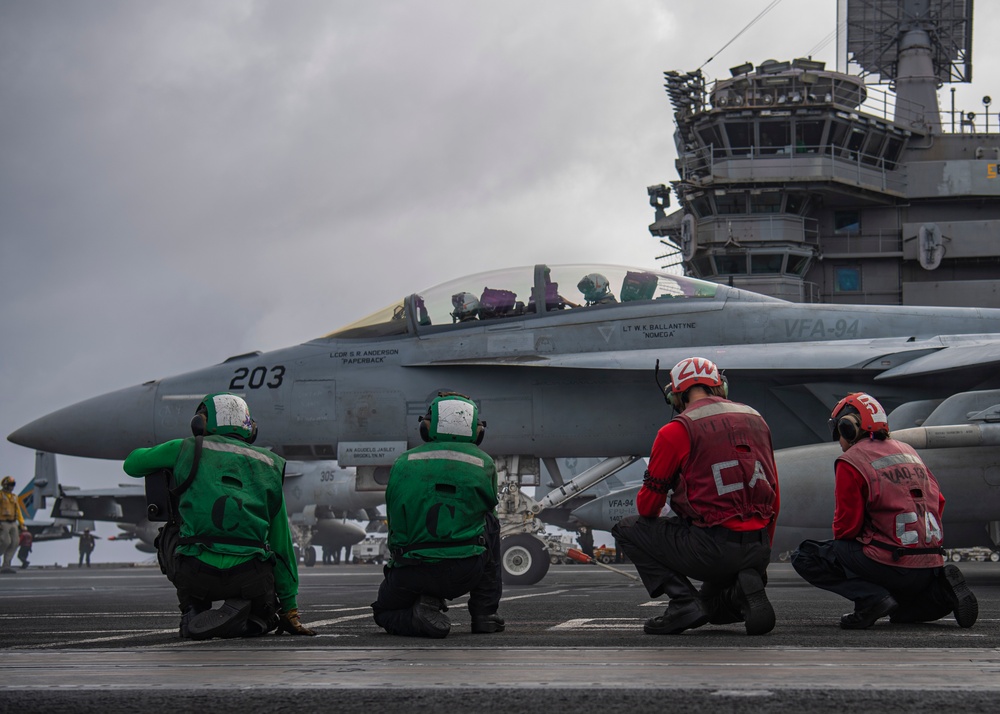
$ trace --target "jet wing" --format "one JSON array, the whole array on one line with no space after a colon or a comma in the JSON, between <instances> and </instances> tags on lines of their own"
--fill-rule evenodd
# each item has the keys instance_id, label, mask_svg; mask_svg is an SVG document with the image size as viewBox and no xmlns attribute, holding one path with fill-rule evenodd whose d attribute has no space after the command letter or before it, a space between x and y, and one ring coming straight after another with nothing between
<instances>
[{"instance_id":1,"label":"jet wing","mask_svg":"<svg viewBox=\"0 0 1000 714\"><path fill-rule=\"evenodd\" d=\"M52 515L59 518L138 523L146 517L146 497L143 485L122 485L117 489L73 490L67 489L58 496L52 508Z\"/></svg>"},{"instance_id":2,"label":"jet wing","mask_svg":"<svg viewBox=\"0 0 1000 714\"><path fill-rule=\"evenodd\" d=\"M51 520L47 521L30 519L25 521L25 526L33 536L34 542L41 542L52 540L68 539L72 537L73 533L70 525L63 520L55 521Z\"/></svg>"},{"instance_id":3,"label":"jet wing","mask_svg":"<svg viewBox=\"0 0 1000 714\"><path fill-rule=\"evenodd\" d=\"M943 338L947 345L944 349L921 356L890 369L874 378L878 381L938 373L966 367L1000 365L1000 343L995 337L986 335L978 339L965 341Z\"/></svg>"}]
</instances>

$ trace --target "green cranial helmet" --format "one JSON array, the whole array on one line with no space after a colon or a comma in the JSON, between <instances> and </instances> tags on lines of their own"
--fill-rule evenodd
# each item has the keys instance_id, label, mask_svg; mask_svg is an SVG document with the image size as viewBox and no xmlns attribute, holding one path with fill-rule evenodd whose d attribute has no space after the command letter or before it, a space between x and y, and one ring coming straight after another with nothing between
<instances>
[{"instance_id":1,"label":"green cranial helmet","mask_svg":"<svg viewBox=\"0 0 1000 714\"><path fill-rule=\"evenodd\" d=\"M251 417L247 403L240 397L226 393L208 394L199 404L198 413L204 413L205 422L204 427L204 434L234 436L249 442L256 436L256 425Z\"/></svg>"},{"instance_id":2,"label":"green cranial helmet","mask_svg":"<svg viewBox=\"0 0 1000 714\"><path fill-rule=\"evenodd\" d=\"M462 395L443 393L432 401L425 416L421 418L420 427L421 436L426 441L445 442L449 441L456 442L480 443L483 437L485 423L479 419L478 408L472 400Z\"/></svg>"}]
</instances>

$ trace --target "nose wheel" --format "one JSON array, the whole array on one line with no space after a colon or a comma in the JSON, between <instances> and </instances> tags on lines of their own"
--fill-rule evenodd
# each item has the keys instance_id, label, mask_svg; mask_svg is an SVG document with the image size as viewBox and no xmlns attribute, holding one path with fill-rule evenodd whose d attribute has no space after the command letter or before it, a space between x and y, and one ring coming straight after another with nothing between
<instances>
[{"instance_id":1,"label":"nose wheel","mask_svg":"<svg viewBox=\"0 0 1000 714\"><path fill-rule=\"evenodd\" d=\"M523 534L518 534L502 539L502 579L504 584L513 585L531 585L540 581L548 571L550 563L549 558L541 541L531 535Z\"/></svg>"}]
</instances>

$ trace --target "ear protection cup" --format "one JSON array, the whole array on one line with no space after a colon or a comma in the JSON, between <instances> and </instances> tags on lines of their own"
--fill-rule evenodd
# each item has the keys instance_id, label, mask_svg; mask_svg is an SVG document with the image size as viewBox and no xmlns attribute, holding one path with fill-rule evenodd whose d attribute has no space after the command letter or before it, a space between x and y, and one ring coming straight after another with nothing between
<instances>
[{"instance_id":1,"label":"ear protection cup","mask_svg":"<svg viewBox=\"0 0 1000 714\"><path fill-rule=\"evenodd\" d=\"M430 429L431 414L429 410L426 415L418 417L419 427L419 434L424 442L431 442Z\"/></svg>"},{"instance_id":2,"label":"ear protection cup","mask_svg":"<svg viewBox=\"0 0 1000 714\"><path fill-rule=\"evenodd\" d=\"M666 394L668 401L673 409L678 413L682 411L681 396L668 391Z\"/></svg>"},{"instance_id":3,"label":"ear protection cup","mask_svg":"<svg viewBox=\"0 0 1000 714\"><path fill-rule=\"evenodd\" d=\"M728 399L729 395L729 391L728 380L725 374L721 375L723 390L723 398Z\"/></svg>"},{"instance_id":4,"label":"ear protection cup","mask_svg":"<svg viewBox=\"0 0 1000 714\"><path fill-rule=\"evenodd\" d=\"M198 413L192 418L190 426L193 436L205 436L206 434L207 421L205 415Z\"/></svg>"},{"instance_id":5,"label":"ear protection cup","mask_svg":"<svg viewBox=\"0 0 1000 714\"><path fill-rule=\"evenodd\" d=\"M481 444L485 436L486 423L480 419L479 422L475 443L477 446Z\"/></svg>"},{"instance_id":6,"label":"ear protection cup","mask_svg":"<svg viewBox=\"0 0 1000 714\"><path fill-rule=\"evenodd\" d=\"M854 443L859 437L861 433L861 426L860 421L857 416L852 413L838 420L837 425L838 434L842 437L849 443Z\"/></svg>"},{"instance_id":7,"label":"ear protection cup","mask_svg":"<svg viewBox=\"0 0 1000 714\"><path fill-rule=\"evenodd\" d=\"M252 430L249 439L247 439L247 443L252 444L255 442L258 435L258 428L256 422L251 419L252 426Z\"/></svg>"}]
</instances>

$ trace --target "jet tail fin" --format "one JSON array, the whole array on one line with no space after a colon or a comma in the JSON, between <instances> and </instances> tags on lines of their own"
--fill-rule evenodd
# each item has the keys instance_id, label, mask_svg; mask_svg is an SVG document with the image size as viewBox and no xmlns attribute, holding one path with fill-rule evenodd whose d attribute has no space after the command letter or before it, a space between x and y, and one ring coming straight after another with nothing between
<instances>
[{"instance_id":1,"label":"jet tail fin","mask_svg":"<svg viewBox=\"0 0 1000 714\"><path fill-rule=\"evenodd\" d=\"M56 469L55 454L44 452L36 452L35 472L33 477L19 494L18 499L26 519L33 519L38 509L46 507L46 496L56 496L58 485Z\"/></svg>"},{"instance_id":2,"label":"jet tail fin","mask_svg":"<svg viewBox=\"0 0 1000 714\"><path fill-rule=\"evenodd\" d=\"M23 517L27 520L33 520L38 507L38 493L33 478L18 495L18 500L22 510Z\"/></svg>"},{"instance_id":3,"label":"jet tail fin","mask_svg":"<svg viewBox=\"0 0 1000 714\"><path fill-rule=\"evenodd\" d=\"M37 494L42 497L40 504L41 508L45 506L45 497L56 497L58 493L58 479L56 463L56 455L53 453L37 451L35 462L35 471L33 481Z\"/></svg>"}]
</instances>

